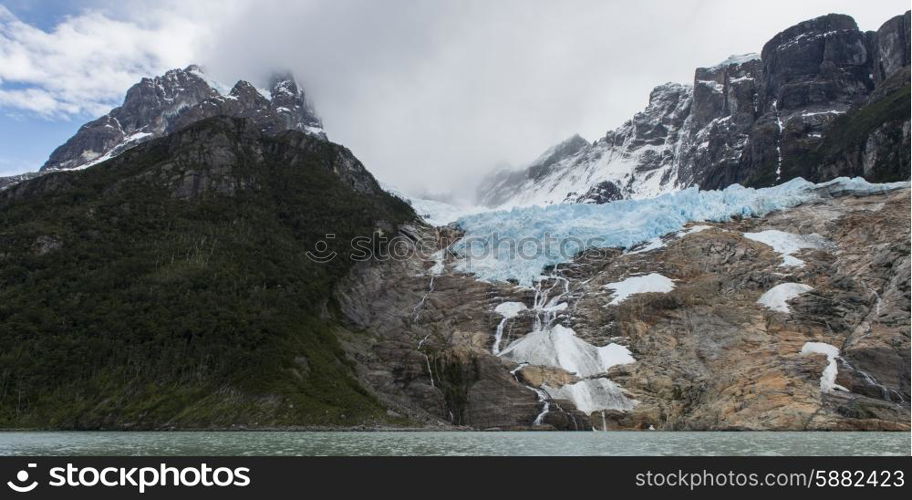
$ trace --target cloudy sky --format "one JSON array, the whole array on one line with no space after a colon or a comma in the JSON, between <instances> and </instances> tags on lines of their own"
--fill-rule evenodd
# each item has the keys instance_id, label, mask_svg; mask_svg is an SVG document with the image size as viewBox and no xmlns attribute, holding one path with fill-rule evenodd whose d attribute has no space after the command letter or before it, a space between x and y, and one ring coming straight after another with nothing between
<instances>
[{"instance_id":1,"label":"cloudy sky","mask_svg":"<svg viewBox=\"0 0 912 500\"><path fill-rule=\"evenodd\" d=\"M83 123L120 103L127 88L138 79L192 63L203 64L214 77L232 85L238 78L259 81L273 68L290 68L298 77L321 115L330 138L351 148L378 178L415 194L469 193L479 177L498 166L523 164L554 143L576 132L593 141L645 106L650 88L665 81L690 82L695 67L712 65L732 54L756 52L777 32L801 20L832 12L851 14L862 29L873 30L889 18L908 9L908 0L820 0L748 2L715 1L503 0L332 0L313 1L227 0L163 1L113 0L0 0L0 176L35 169Z\"/></svg>"}]
</instances>

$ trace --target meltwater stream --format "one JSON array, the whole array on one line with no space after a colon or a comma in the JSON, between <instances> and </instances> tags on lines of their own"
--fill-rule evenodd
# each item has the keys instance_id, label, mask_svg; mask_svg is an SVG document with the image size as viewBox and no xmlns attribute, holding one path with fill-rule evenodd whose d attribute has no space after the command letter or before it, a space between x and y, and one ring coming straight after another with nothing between
<instances>
[{"instance_id":1,"label":"meltwater stream","mask_svg":"<svg viewBox=\"0 0 912 500\"><path fill-rule=\"evenodd\" d=\"M547 414L554 408L564 412L556 400L568 400L574 403L575 408L587 414L609 410L631 410L636 403L623 392L622 388L602 375L614 365L636 362L625 347L612 343L599 348L579 338L571 328L558 323L558 314L568 310L568 303L564 300L570 293L570 281L553 271L549 276L535 281L533 305L528 309L534 314L532 331L512 342L504 350L500 349L505 322L520 312L527 309L524 304L515 302L503 302L494 309L503 317L496 330L492 350L494 354L519 364L510 372L517 381L523 383L517 374L524 366L531 365L558 368L581 378L576 382L555 387L544 384L539 387L524 384L526 388L535 393L540 405L540 412L530 424L534 426L544 425Z\"/></svg>"},{"instance_id":2,"label":"meltwater stream","mask_svg":"<svg viewBox=\"0 0 912 500\"><path fill-rule=\"evenodd\" d=\"M377 456L477 455L494 456L561 456L760 455L908 455L910 434L906 432L542 432L261 432L0 432L0 456L19 455L30 456L53 455L123 455L207 456L211 455Z\"/></svg>"}]
</instances>

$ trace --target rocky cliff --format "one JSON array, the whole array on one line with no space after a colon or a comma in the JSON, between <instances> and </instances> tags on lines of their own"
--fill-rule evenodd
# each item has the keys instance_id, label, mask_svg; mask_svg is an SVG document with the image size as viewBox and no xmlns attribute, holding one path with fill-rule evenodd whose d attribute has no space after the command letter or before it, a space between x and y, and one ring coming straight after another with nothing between
<instances>
[{"instance_id":1,"label":"rocky cliff","mask_svg":"<svg viewBox=\"0 0 912 500\"><path fill-rule=\"evenodd\" d=\"M763 46L761 53L734 56L715 66L696 69L692 85L667 83L652 90L647 108L597 141L542 169L537 163L524 170L498 174L483 181L478 198L484 206L507 206L583 201L602 203L624 198L643 198L692 186L715 190L736 183L754 186L769 186L800 176L820 182L842 175L862 175L875 181L909 179L909 26L910 12L887 21L877 32L862 32L849 16L832 14L806 21L779 33Z\"/></svg>"},{"instance_id":2,"label":"rocky cliff","mask_svg":"<svg viewBox=\"0 0 912 500\"><path fill-rule=\"evenodd\" d=\"M287 73L273 75L267 96L247 81L239 81L225 94L220 93L219 85L210 81L198 66L192 65L184 69L171 70L161 76L143 79L128 90L123 104L102 117L83 125L73 137L53 151L41 171L67 170L87 167L111 158L140 143L169 134L192 123L214 116L227 116L246 119L254 123L262 132L272 135L288 130L295 130L326 139L321 123L292 76Z\"/></svg>"},{"instance_id":3,"label":"rocky cliff","mask_svg":"<svg viewBox=\"0 0 912 500\"><path fill-rule=\"evenodd\" d=\"M462 235L452 229L405 228L402 237L423 250L406 259L359 265L336 287L336 300L352 334L343 343L356 363L359 380L393 410L416 421L484 428L727 430L907 430L909 426L909 301L909 189L860 197L833 190L822 199L764 217L698 225L630 250L590 250L551 270L548 277L530 288L480 280L458 271L457 256L443 251Z\"/></svg>"},{"instance_id":4,"label":"rocky cliff","mask_svg":"<svg viewBox=\"0 0 912 500\"><path fill-rule=\"evenodd\" d=\"M547 221L547 207L510 212L513 225L499 224L507 212L489 212L495 230L583 226L583 234L613 237L626 244L575 246L567 260L534 260L536 277L494 279L473 273L459 252L470 226L429 227L401 200L386 193L348 148L327 141L301 90L287 74L274 77L268 97L245 81L223 94L195 66L141 82L129 90L123 106L87 126L54 153L43 171L0 183L0 427L139 428L426 425L437 428L648 429L909 430L910 209L908 184L872 187L858 180L813 186L814 197L801 197L783 185L760 192L735 186L722 193L691 190L647 201L576 205ZM501 206L568 201L599 203L652 196L687 186L770 185L799 175L815 181L850 172L877 181L909 178L909 13L887 22L877 33L861 33L849 17L832 15L802 23L774 37L759 55L744 55L696 71L693 85L666 84L653 89L647 109L591 145L577 135L546 151L524 171L499 174L484 197ZM749 205L721 215L713 209L747 193L764 209L759 217ZM707 223L673 226L689 210ZM610 219L591 210L630 207ZM695 209L672 202L682 200L710 199ZM644 243L635 230L655 230ZM494 256L476 265L504 264ZM795 203L775 205L776 195Z\"/></svg>"},{"instance_id":5,"label":"rocky cliff","mask_svg":"<svg viewBox=\"0 0 912 500\"><path fill-rule=\"evenodd\" d=\"M355 381L351 363L339 344L340 324L332 317L332 284L346 276L351 263L349 239L410 221L415 215L404 203L382 191L372 176L346 148L295 130L266 135L255 121L216 116L195 123L167 136L142 143L107 162L80 171L50 172L0 191L0 391L0 428L98 429L393 424L399 422ZM319 262L308 257L308 250L320 251L319 241L327 244L320 256L339 255Z\"/></svg>"}]
</instances>

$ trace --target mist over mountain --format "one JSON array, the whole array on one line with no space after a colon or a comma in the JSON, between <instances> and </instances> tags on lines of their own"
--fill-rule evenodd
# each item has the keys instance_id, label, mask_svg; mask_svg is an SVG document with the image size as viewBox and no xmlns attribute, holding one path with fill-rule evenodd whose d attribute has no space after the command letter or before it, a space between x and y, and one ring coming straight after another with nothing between
<instances>
[{"instance_id":1,"label":"mist over mountain","mask_svg":"<svg viewBox=\"0 0 912 500\"><path fill-rule=\"evenodd\" d=\"M567 202L606 202L621 199L650 197L692 186L715 190L734 183L751 186L771 186L796 177L819 181L846 175L886 181L909 179L908 143L909 12L885 22L876 32L862 32L849 16L832 14L803 22L776 35L756 54L735 55L713 67L697 68L691 85L668 83L651 90L648 107L617 129L584 148L578 135L556 146L522 170L496 173L482 181L477 194L481 205L496 207Z\"/></svg>"},{"instance_id":2,"label":"mist over mountain","mask_svg":"<svg viewBox=\"0 0 912 500\"><path fill-rule=\"evenodd\" d=\"M910 12L863 33L849 16L829 13L797 24L772 37L757 53L738 55L694 72L692 84L668 83L652 88L647 108L594 142L573 134L519 169L499 169L481 183L478 197L486 207L455 205L448 174L419 198L377 181L370 166L326 132L306 91L289 72L275 72L264 90L243 79L228 89L195 65L143 79L128 89L122 105L87 123L53 152L41 170L0 180L0 427L58 429L381 428L563 430L910 430Z\"/></svg>"}]
</instances>

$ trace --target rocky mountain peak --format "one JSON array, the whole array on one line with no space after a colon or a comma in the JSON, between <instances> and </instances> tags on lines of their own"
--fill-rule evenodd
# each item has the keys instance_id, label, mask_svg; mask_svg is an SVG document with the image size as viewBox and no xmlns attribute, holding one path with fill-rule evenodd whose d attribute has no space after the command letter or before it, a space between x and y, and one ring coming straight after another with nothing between
<instances>
[{"instance_id":1,"label":"rocky mountain peak","mask_svg":"<svg viewBox=\"0 0 912 500\"><path fill-rule=\"evenodd\" d=\"M229 96L244 102L254 103L256 106L268 107L270 101L264 96L263 96L257 88L250 83L244 80L239 80L229 92Z\"/></svg>"},{"instance_id":2,"label":"rocky mountain peak","mask_svg":"<svg viewBox=\"0 0 912 500\"><path fill-rule=\"evenodd\" d=\"M540 156L529 165L534 169L545 169L550 166L575 154L589 145L588 141L577 134L570 137L543 152Z\"/></svg>"},{"instance_id":3,"label":"rocky mountain peak","mask_svg":"<svg viewBox=\"0 0 912 500\"><path fill-rule=\"evenodd\" d=\"M870 45L866 34L860 31L852 18L844 15L831 14L800 23L781 32L764 45L762 52L764 83L762 101L763 111L794 109L816 104L836 104L850 105L867 95L873 88Z\"/></svg>"},{"instance_id":4,"label":"rocky mountain peak","mask_svg":"<svg viewBox=\"0 0 912 500\"><path fill-rule=\"evenodd\" d=\"M297 130L305 132L322 134L322 123L316 115L307 99L305 92L299 87L291 71L281 71L273 74L269 82L271 101L271 109L280 119L284 129Z\"/></svg>"},{"instance_id":5,"label":"rocky mountain peak","mask_svg":"<svg viewBox=\"0 0 912 500\"><path fill-rule=\"evenodd\" d=\"M220 115L251 120L264 133L272 135L288 130L295 130L326 139L321 122L289 71L276 73L270 81L270 98L266 98L249 82L240 79L230 90L209 78L199 65L190 65L183 69L172 69L159 76L142 79L127 91L123 104L104 116L82 126L76 134L51 154L41 171L67 170L87 167L114 157L138 144L173 132L203 119Z\"/></svg>"},{"instance_id":6,"label":"rocky mountain peak","mask_svg":"<svg viewBox=\"0 0 912 500\"><path fill-rule=\"evenodd\" d=\"M289 71L274 72L269 81L269 86L272 98L274 99L281 96L298 96L299 90L293 74Z\"/></svg>"},{"instance_id":7,"label":"rocky mountain peak","mask_svg":"<svg viewBox=\"0 0 912 500\"><path fill-rule=\"evenodd\" d=\"M792 47L814 39L834 36L839 32L859 32L855 19L847 15L833 13L801 22L784 30L773 37L762 47L761 58L765 60L775 51L787 50Z\"/></svg>"},{"instance_id":8,"label":"rocky mountain peak","mask_svg":"<svg viewBox=\"0 0 912 500\"><path fill-rule=\"evenodd\" d=\"M693 186L716 190L735 183L754 186L771 186L799 176L820 182L844 175L860 175L880 181L908 179L908 155L899 153L909 145L908 78L900 81L893 77L909 66L910 12L887 21L877 32L861 32L851 16L830 14L796 24L771 38L758 54L734 55L715 65L696 68L692 86L673 82L660 85L651 90L647 107L597 141L543 169L532 164L525 172L499 173L485 180L479 190L481 203L506 208L515 206L569 202L607 202L624 198L645 198ZM852 127L849 122L858 116L862 127ZM883 103L884 99L895 101L894 106Z\"/></svg>"},{"instance_id":9,"label":"rocky mountain peak","mask_svg":"<svg viewBox=\"0 0 912 500\"><path fill-rule=\"evenodd\" d=\"M873 40L872 47L875 59L873 71L873 77L876 84L880 84L890 76L909 64L912 53L910 49L910 10L902 15L898 15L884 23L871 37Z\"/></svg>"}]
</instances>

